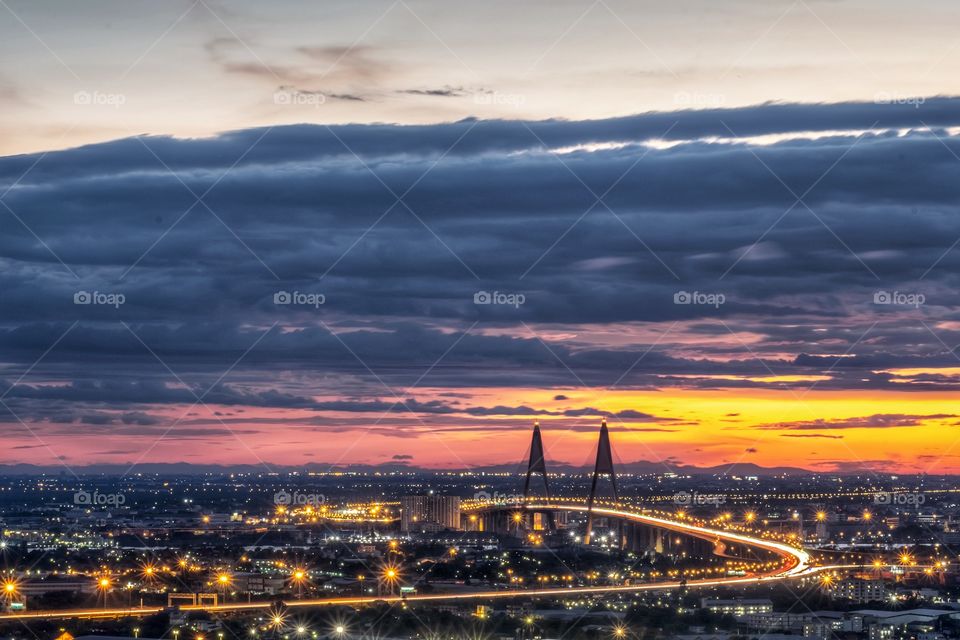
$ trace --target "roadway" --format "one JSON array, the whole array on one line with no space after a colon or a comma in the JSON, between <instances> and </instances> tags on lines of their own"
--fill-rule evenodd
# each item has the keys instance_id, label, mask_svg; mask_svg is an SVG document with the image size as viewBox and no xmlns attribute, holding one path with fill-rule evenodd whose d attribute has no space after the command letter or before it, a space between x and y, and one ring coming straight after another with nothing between
<instances>
[{"instance_id":1,"label":"roadway","mask_svg":"<svg viewBox=\"0 0 960 640\"><path fill-rule=\"evenodd\" d=\"M593 511L596 515L619 518L629 521L656 526L680 533L744 544L770 551L784 559L784 564L771 572L757 576L742 576L610 586L576 586L538 589L516 589L458 593L395 595L371 597L358 596L284 601L284 605L291 608L307 607L368 605L377 602L392 604L398 603L504 599L528 597L563 597L598 594L669 590L681 587L694 588L727 585L754 584L797 577L833 567L811 567L809 554L804 550L788 544L738 533L704 527L630 511L594 506ZM130 608L71 609L0 614L0 621L7 620L140 617L161 613L166 607L134 607ZM188 605L179 607L183 611L233 612L269 610L276 602L226 603L215 605ZM587 506L543 503L526 505L529 510L561 510L587 512Z\"/></svg>"}]
</instances>

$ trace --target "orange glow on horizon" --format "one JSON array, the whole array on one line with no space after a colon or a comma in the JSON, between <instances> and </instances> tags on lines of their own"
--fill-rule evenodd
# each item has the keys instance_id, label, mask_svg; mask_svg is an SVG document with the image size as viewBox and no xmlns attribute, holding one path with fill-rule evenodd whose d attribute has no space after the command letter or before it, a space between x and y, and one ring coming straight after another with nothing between
<instances>
[{"instance_id":1,"label":"orange glow on horizon","mask_svg":"<svg viewBox=\"0 0 960 640\"><path fill-rule=\"evenodd\" d=\"M712 389L664 388L657 390L530 389L504 388L469 390L471 406L533 407L550 413L539 416L550 463L563 462L577 466L591 464L600 418L606 415L616 456L621 463L647 461L668 470L675 465L716 466L750 463L766 467L798 466L817 471L860 468L899 472L960 473L960 449L949 455L951 441L942 442L946 428L956 422L952 393L940 392L841 391L810 388L816 382L795 382L794 393L779 389ZM346 452L341 464L380 464L397 454L397 433L402 432L404 452L412 455L412 465L428 468L459 469L518 460L529 443L530 416L502 415L423 414L417 419L407 416L365 435L363 451L351 448L357 436L351 428L324 434L326 447L334 458ZM247 407L244 441L264 461L291 464L310 462L294 431L284 425L316 417L307 410ZM212 448L194 462L229 464L250 462L244 449ZM151 454L153 461L190 460L182 444L171 438L158 444ZM97 437L76 436L70 443L79 454L103 448ZM417 401L443 400L446 388L418 389ZM354 414L328 411L332 419L352 420L360 430L365 423ZM596 410L596 415L565 415L586 406ZM869 418L888 416L879 426ZM443 437L444 447L436 447L436 437ZM167 407L173 418L180 406ZM12 438L10 447L27 442ZM287 512L285 507L277 506L278 516Z\"/></svg>"}]
</instances>

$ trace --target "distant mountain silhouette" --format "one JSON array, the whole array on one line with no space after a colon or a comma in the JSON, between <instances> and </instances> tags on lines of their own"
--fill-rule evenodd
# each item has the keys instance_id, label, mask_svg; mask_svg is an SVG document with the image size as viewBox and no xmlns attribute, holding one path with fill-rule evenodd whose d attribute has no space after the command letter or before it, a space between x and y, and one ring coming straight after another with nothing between
<instances>
[{"instance_id":1,"label":"distant mountain silhouette","mask_svg":"<svg viewBox=\"0 0 960 640\"><path fill-rule=\"evenodd\" d=\"M103 463L80 466L16 464L0 466L0 475L8 476L23 475L102 475L109 476L120 475L133 476L137 474L158 475L217 475L235 473L245 474L354 472L358 473L393 472L428 473L465 470L490 473L519 473L523 471L521 463L480 466L467 469L442 469L423 467L401 462L389 462L378 465L365 464L337 465L313 462L303 465L215 465L180 462L168 463L140 463L135 465L131 463ZM660 474L671 472L680 475L743 476L808 475L814 474L843 475L862 474L868 470L852 468L841 471L822 471L791 467L764 467L748 462L702 467L691 465L641 460L616 464L617 472L624 474ZM574 474L589 473L588 465L578 466L561 463L553 463L548 466L550 473L567 473Z\"/></svg>"}]
</instances>

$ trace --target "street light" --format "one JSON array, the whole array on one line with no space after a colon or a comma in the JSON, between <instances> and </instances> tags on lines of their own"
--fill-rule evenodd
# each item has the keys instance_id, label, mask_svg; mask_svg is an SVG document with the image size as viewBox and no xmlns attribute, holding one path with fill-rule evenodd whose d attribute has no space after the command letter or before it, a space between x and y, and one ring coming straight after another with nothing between
<instances>
[{"instance_id":1,"label":"street light","mask_svg":"<svg viewBox=\"0 0 960 640\"><path fill-rule=\"evenodd\" d=\"M98 579L97 584L97 588L103 593L104 603L105 610L107 606L107 593L111 586L111 581L108 576L103 576Z\"/></svg>"},{"instance_id":2,"label":"street light","mask_svg":"<svg viewBox=\"0 0 960 640\"><path fill-rule=\"evenodd\" d=\"M285 618L284 613L280 610L272 610L269 615L270 617L270 626L277 632L284 628Z\"/></svg>"},{"instance_id":3,"label":"street light","mask_svg":"<svg viewBox=\"0 0 960 640\"><path fill-rule=\"evenodd\" d=\"M297 597L302 599L302 591L304 582L307 580L308 576L307 571L301 568L296 568L291 575L291 581L297 588Z\"/></svg>"},{"instance_id":4,"label":"street light","mask_svg":"<svg viewBox=\"0 0 960 640\"><path fill-rule=\"evenodd\" d=\"M392 565L387 565L384 569L381 582L385 582L389 587L390 594L393 594L394 585L398 582L400 574L398 568Z\"/></svg>"},{"instance_id":5,"label":"street light","mask_svg":"<svg viewBox=\"0 0 960 640\"><path fill-rule=\"evenodd\" d=\"M533 637L534 623L534 619L532 616L528 616L524 619L524 623L528 630L531 638Z\"/></svg>"}]
</instances>

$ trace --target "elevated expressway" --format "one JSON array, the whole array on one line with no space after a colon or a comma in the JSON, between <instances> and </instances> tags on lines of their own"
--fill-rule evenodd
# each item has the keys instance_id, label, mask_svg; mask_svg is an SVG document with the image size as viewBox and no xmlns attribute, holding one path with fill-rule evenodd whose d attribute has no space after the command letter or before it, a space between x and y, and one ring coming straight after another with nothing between
<instances>
[{"instance_id":1,"label":"elevated expressway","mask_svg":"<svg viewBox=\"0 0 960 640\"><path fill-rule=\"evenodd\" d=\"M391 603L478 601L515 598L560 597L599 594L668 590L681 587L690 588L726 585L741 585L788 579L811 574L831 567L811 567L809 554L803 549L784 543L739 533L709 528L682 521L659 517L621 508L593 506L595 516L617 519L633 524L654 527L716 543L735 544L764 550L782 559L783 563L765 574L610 586L575 586L551 588L495 590L471 592L379 596L373 597L353 596L316 599L299 599L284 601L284 605L289 608L368 605L376 602ZM140 617L161 613L165 607L132 607L134 608L71 609L0 614L0 620L15 620ZM245 603L223 603L216 605L191 605L179 607L184 611L199 610L211 612L235 612L269 610L276 602L249 602ZM531 512L562 511L587 512L589 507L579 504L542 502L526 504L524 510ZM495 505L487 508L510 509L516 512L517 507Z\"/></svg>"}]
</instances>

